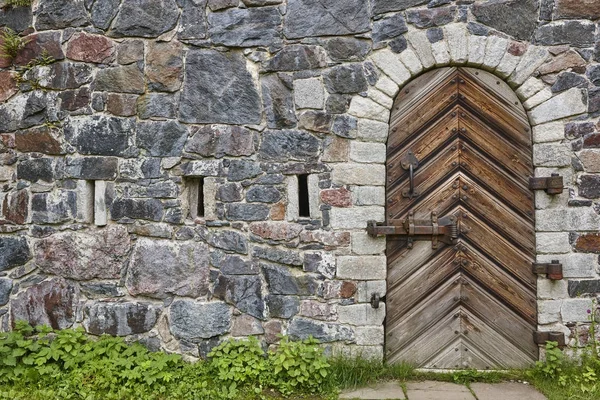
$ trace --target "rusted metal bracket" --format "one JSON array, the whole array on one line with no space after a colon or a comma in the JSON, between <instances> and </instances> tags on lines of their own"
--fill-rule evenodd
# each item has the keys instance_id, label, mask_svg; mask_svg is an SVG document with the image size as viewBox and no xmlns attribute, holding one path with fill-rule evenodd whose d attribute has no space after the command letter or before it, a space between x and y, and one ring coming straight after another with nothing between
<instances>
[{"instance_id":1,"label":"rusted metal bracket","mask_svg":"<svg viewBox=\"0 0 600 400\"><path fill-rule=\"evenodd\" d=\"M458 236L458 229L456 217L449 216L438 218L436 212L432 212L430 220L415 220L412 210L405 220L393 220L389 221L390 225L385 225L372 221L368 221L367 226L367 231L370 236L375 237L385 235L396 235L408 237L408 247L411 248L414 240L432 240L432 248L437 249L439 241L448 244L453 244Z\"/></svg>"},{"instance_id":2,"label":"rusted metal bracket","mask_svg":"<svg viewBox=\"0 0 600 400\"><path fill-rule=\"evenodd\" d=\"M549 177L529 177L529 189L534 190L545 190L547 194L561 194L564 189L564 182L563 177L558 174L554 173Z\"/></svg>"},{"instance_id":3,"label":"rusted metal bracket","mask_svg":"<svg viewBox=\"0 0 600 400\"><path fill-rule=\"evenodd\" d=\"M563 267L559 260L552 260L552 263L533 263L532 270L534 274L546 274L548 279L553 280L563 280Z\"/></svg>"},{"instance_id":4,"label":"rusted metal bracket","mask_svg":"<svg viewBox=\"0 0 600 400\"><path fill-rule=\"evenodd\" d=\"M558 346L565 346L566 344L565 337L564 333L560 332L545 332L535 331L534 334L534 343L539 345L543 345L549 341L558 343Z\"/></svg>"}]
</instances>

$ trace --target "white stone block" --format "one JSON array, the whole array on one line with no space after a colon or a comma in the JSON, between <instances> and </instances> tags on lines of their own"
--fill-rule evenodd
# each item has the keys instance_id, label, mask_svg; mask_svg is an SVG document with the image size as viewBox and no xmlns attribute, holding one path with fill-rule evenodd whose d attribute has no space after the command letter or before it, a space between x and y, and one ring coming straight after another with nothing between
<instances>
[{"instance_id":1,"label":"white stone block","mask_svg":"<svg viewBox=\"0 0 600 400\"><path fill-rule=\"evenodd\" d=\"M311 218L316 219L321 218L320 201L320 197L319 178L317 174L310 174L307 179L309 200L309 211Z\"/></svg>"},{"instance_id":2,"label":"white stone block","mask_svg":"<svg viewBox=\"0 0 600 400\"><path fill-rule=\"evenodd\" d=\"M444 27L444 36L447 41L451 60L455 63L465 63L468 58L468 45L469 39L466 25L462 24L449 24Z\"/></svg>"},{"instance_id":3,"label":"white stone block","mask_svg":"<svg viewBox=\"0 0 600 400\"><path fill-rule=\"evenodd\" d=\"M342 357L350 359L354 359L358 358L367 360L378 361L383 361L383 346L359 346L349 345L343 344L345 345L334 345L332 350L332 354L336 357Z\"/></svg>"},{"instance_id":4,"label":"white stone block","mask_svg":"<svg viewBox=\"0 0 600 400\"><path fill-rule=\"evenodd\" d=\"M559 141L563 140L565 138L564 129L564 122L552 122L547 124L537 125L533 127L533 139L534 143L541 143Z\"/></svg>"},{"instance_id":5,"label":"white stone block","mask_svg":"<svg viewBox=\"0 0 600 400\"><path fill-rule=\"evenodd\" d=\"M297 108L302 109L302 108L321 109L324 107L325 99L325 95L324 86L320 78L309 78L307 79L298 79L294 81L294 100Z\"/></svg>"},{"instance_id":6,"label":"white stone block","mask_svg":"<svg viewBox=\"0 0 600 400\"><path fill-rule=\"evenodd\" d=\"M450 55L447 43L443 40L439 40L441 41L436 42L431 45L432 49L432 53L436 63L436 66L447 66L450 62Z\"/></svg>"},{"instance_id":7,"label":"white stone block","mask_svg":"<svg viewBox=\"0 0 600 400\"><path fill-rule=\"evenodd\" d=\"M409 71L400 60L397 54L388 49L382 49L372 53L371 59L376 66L396 83L401 86L411 78L411 75Z\"/></svg>"},{"instance_id":8,"label":"white stone block","mask_svg":"<svg viewBox=\"0 0 600 400\"><path fill-rule=\"evenodd\" d=\"M563 274L565 278L592 278L597 277L598 259L597 255L593 254L579 253L572 253L568 254L555 254L551 255L543 254L536 257L538 263L548 263L553 260L557 260L563 264Z\"/></svg>"},{"instance_id":9,"label":"white stone block","mask_svg":"<svg viewBox=\"0 0 600 400\"><path fill-rule=\"evenodd\" d=\"M14 172L14 168L13 168L9 166L0 166L0 182L4 182L12 180L12 179Z\"/></svg>"},{"instance_id":10,"label":"white stone block","mask_svg":"<svg viewBox=\"0 0 600 400\"><path fill-rule=\"evenodd\" d=\"M385 188L380 186L351 186L353 204L361 206L370 205L374 205L385 206Z\"/></svg>"},{"instance_id":11,"label":"white stone block","mask_svg":"<svg viewBox=\"0 0 600 400\"><path fill-rule=\"evenodd\" d=\"M562 301L561 310L562 323L575 322L590 322L590 315L587 310L592 310L593 304L591 299L585 299L567 299Z\"/></svg>"},{"instance_id":12,"label":"white stone block","mask_svg":"<svg viewBox=\"0 0 600 400\"><path fill-rule=\"evenodd\" d=\"M560 322L560 314L562 302L561 300L548 300L544 301L538 301L538 324L547 324Z\"/></svg>"},{"instance_id":13,"label":"white stone block","mask_svg":"<svg viewBox=\"0 0 600 400\"><path fill-rule=\"evenodd\" d=\"M589 207L576 207L572 208L569 208L567 212L567 229L575 231L596 231L600 230L600 217L593 208Z\"/></svg>"},{"instance_id":14,"label":"white stone block","mask_svg":"<svg viewBox=\"0 0 600 400\"><path fill-rule=\"evenodd\" d=\"M375 88L372 87L368 89L367 93L367 97L388 109L391 109L393 105L393 99L389 97L384 93Z\"/></svg>"},{"instance_id":15,"label":"white stone block","mask_svg":"<svg viewBox=\"0 0 600 400\"><path fill-rule=\"evenodd\" d=\"M361 163L385 163L386 159L386 150L387 148L385 144L381 143L366 142L352 141L350 145L350 160Z\"/></svg>"},{"instance_id":16,"label":"white stone block","mask_svg":"<svg viewBox=\"0 0 600 400\"><path fill-rule=\"evenodd\" d=\"M568 232L548 233L543 233L541 232L536 234L536 248L538 253L545 254L556 254L567 253L571 251L571 246L569 242L569 236Z\"/></svg>"},{"instance_id":17,"label":"white stone block","mask_svg":"<svg viewBox=\"0 0 600 400\"><path fill-rule=\"evenodd\" d=\"M383 280L375 280L371 281L364 281L358 282L357 289L357 301L360 303L369 303L373 294L377 294L382 298L386 295L387 287L387 282Z\"/></svg>"},{"instance_id":18,"label":"white stone block","mask_svg":"<svg viewBox=\"0 0 600 400\"><path fill-rule=\"evenodd\" d=\"M419 31L413 31L408 33L407 36L408 41L414 49L422 64L425 69L429 68L435 65L435 60L432 53L431 44L429 40L426 35L425 31L417 30Z\"/></svg>"},{"instance_id":19,"label":"white stone block","mask_svg":"<svg viewBox=\"0 0 600 400\"><path fill-rule=\"evenodd\" d=\"M419 58L411 48L406 48L400 55L400 59L402 63L406 66L412 75L417 75L423 70L423 66Z\"/></svg>"},{"instance_id":20,"label":"white stone block","mask_svg":"<svg viewBox=\"0 0 600 400\"><path fill-rule=\"evenodd\" d=\"M108 222L108 215L106 203L106 192L107 186L105 181L95 181L94 184L94 224L97 226L106 226Z\"/></svg>"},{"instance_id":21,"label":"white stone block","mask_svg":"<svg viewBox=\"0 0 600 400\"><path fill-rule=\"evenodd\" d=\"M511 85L516 86L520 85L534 73L550 56L550 53L545 48L534 46L530 46L509 78L508 81Z\"/></svg>"},{"instance_id":22,"label":"white stone block","mask_svg":"<svg viewBox=\"0 0 600 400\"><path fill-rule=\"evenodd\" d=\"M374 220L378 222L383 222L385 217L385 208L377 206L362 206L364 207L341 208L335 207L330 210L330 224L333 229L366 229L367 221Z\"/></svg>"},{"instance_id":23,"label":"white stone block","mask_svg":"<svg viewBox=\"0 0 600 400\"><path fill-rule=\"evenodd\" d=\"M346 185L354 185L381 186L385 185L385 179L386 175L385 166L381 165L370 165L354 163L341 163L333 165L333 182L337 184Z\"/></svg>"},{"instance_id":24,"label":"white stone block","mask_svg":"<svg viewBox=\"0 0 600 400\"><path fill-rule=\"evenodd\" d=\"M536 226L536 231L541 232L554 232L563 231L568 229L567 224L567 220L568 214L567 209L563 208L559 208L557 209L552 209L536 210L535 214Z\"/></svg>"},{"instance_id":25,"label":"white stone block","mask_svg":"<svg viewBox=\"0 0 600 400\"><path fill-rule=\"evenodd\" d=\"M218 219L217 212L216 200L216 196L219 184L217 182L216 178L208 177L204 179L203 195L204 203L204 219L207 221L213 221Z\"/></svg>"},{"instance_id":26,"label":"white stone block","mask_svg":"<svg viewBox=\"0 0 600 400\"><path fill-rule=\"evenodd\" d=\"M533 157L534 165L539 167L544 166L559 167L570 166L572 153L570 147L566 144L559 143L561 144L535 144L533 150Z\"/></svg>"},{"instance_id":27,"label":"white stone block","mask_svg":"<svg viewBox=\"0 0 600 400\"><path fill-rule=\"evenodd\" d=\"M491 69L495 69L500 63L505 54L508 47L509 42L507 39L496 36L489 36L488 39L486 49L486 53L483 61L482 66Z\"/></svg>"},{"instance_id":28,"label":"white stone block","mask_svg":"<svg viewBox=\"0 0 600 400\"><path fill-rule=\"evenodd\" d=\"M371 237L368 233L364 231L358 232L351 232L351 246L353 254L362 255L373 255L380 254L384 252L386 248L386 241L385 237Z\"/></svg>"},{"instance_id":29,"label":"white stone block","mask_svg":"<svg viewBox=\"0 0 600 400\"><path fill-rule=\"evenodd\" d=\"M533 125L538 125L543 123L581 114L587 112L587 105L586 94L582 89L576 88L572 88L555 96L536 107L530 112L530 119Z\"/></svg>"},{"instance_id":30,"label":"white stone block","mask_svg":"<svg viewBox=\"0 0 600 400\"><path fill-rule=\"evenodd\" d=\"M218 176L222 169L222 161L218 160L203 160L199 161L193 161L189 162L188 166L185 171L185 176L197 177L214 176Z\"/></svg>"},{"instance_id":31,"label":"white stone block","mask_svg":"<svg viewBox=\"0 0 600 400\"><path fill-rule=\"evenodd\" d=\"M553 93L550 88L547 87L542 90L523 103L523 105L526 110L530 110L539 105L553 97Z\"/></svg>"},{"instance_id":32,"label":"white stone block","mask_svg":"<svg viewBox=\"0 0 600 400\"><path fill-rule=\"evenodd\" d=\"M291 175L286 178L287 194L286 217L286 221L296 221L299 216L299 188L298 179L296 175Z\"/></svg>"},{"instance_id":33,"label":"white stone block","mask_svg":"<svg viewBox=\"0 0 600 400\"><path fill-rule=\"evenodd\" d=\"M366 119L359 119L357 124L358 128L357 138L367 141L380 142L384 143L387 141L389 126L387 122L383 122Z\"/></svg>"},{"instance_id":34,"label":"white stone block","mask_svg":"<svg viewBox=\"0 0 600 400\"><path fill-rule=\"evenodd\" d=\"M516 93L519 98L524 101L530 98L545 88L546 88L546 84L541 80L534 77L529 77L516 91Z\"/></svg>"},{"instance_id":35,"label":"white stone block","mask_svg":"<svg viewBox=\"0 0 600 400\"><path fill-rule=\"evenodd\" d=\"M382 122L389 122L389 109L381 105L370 99L359 96L355 96L351 101L350 107L348 113L352 115L360 118L364 118L381 121Z\"/></svg>"},{"instance_id":36,"label":"white stone block","mask_svg":"<svg viewBox=\"0 0 600 400\"><path fill-rule=\"evenodd\" d=\"M356 344L360 346L369 346L384 345L384 326L367 326L365 327L356 327L355 330Z\"/></svg>"},{"instance_id":37,"label":"white stone block","mask_svg":"<svg viewBox=\"0 0 600 400\"><path fill-rule=\"evenodd\" d=\"M396 96L399 90L399 86L395 82L385 75L381 75L378 80L375 86L376 88L392 98Z\"/></svg>"},{"instance_id":38,"label":"white stone block","mask_svg":"<svg viewBox=\"0 0 600 400\"><path fill-rule=\"evenodd\" d=\"M77 196L77 213L76 220L79 222L90 223L94 222L94 204L95 200L94 195L95 188L94 181L78 180L76 188Z\"/></svg>"},{"instance_id":39,"label":"white stone block","mask_svg":"<svg viewBox=\"0 0 600 400\"><path fill-rule=\"evenodd\" d=\"M387 262L385 256L366 256L337 256L337 277L340 279L367 280L385 280L387 273Z\"/></svg>"},{"instance_id":40,"label":"white stone block","mask_svg":"<svg viewBox=\"0 0 600 400\"><path fill-rule=\"evenodd\" d=\"M469 50L467 64L473 66L481 66L484 60L486 52L487 41L487 37L481 36L471 35L469 38Z\"/></svg>"},{"instance_id":41,"label":"white stone block","mask_svg":"<svg viewBox=\"0 0 600 400\"><path fill-rule=\"evenodd\" d=\"M540 276L537 281L538 282L537 289L537 298L547 300L557 300L562 299L569 298L568 293L568 281L564 279L562 280L552 280L545 278L547 277Z\"/></svg>"},{"instance_id":42,"label":"white stone block","mask_svg":"<svg viewBox=\"0 0 600 400\"><path fill-rule=\"evenodd\" d=\"M521 57L513 55L513 54L506 52L498 65L495 70L497 74L504 78L508 77L514 71L516 67L519 63Z\"/></svg>"},{"instance_id":43,"label":"white stone block","mask_svg":"<svg viewBox=\"0 0 600 400\"><path fill-rule=\"evenodd\" d=\"M370 304L366 303L358 304L338 307L338 320L340 323L359 326L367 326L371 325L376 326L382 325L385 317L385 304L381 303L379 309L372 308Z\"/></svg>"}]
</instances>

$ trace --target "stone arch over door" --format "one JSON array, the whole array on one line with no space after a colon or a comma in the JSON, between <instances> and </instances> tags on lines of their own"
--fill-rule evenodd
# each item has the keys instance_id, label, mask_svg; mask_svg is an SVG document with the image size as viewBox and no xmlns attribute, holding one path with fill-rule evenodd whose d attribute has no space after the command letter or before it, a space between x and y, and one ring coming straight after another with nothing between
<instances>
[{"instance_id":1,"label":"stone arch over door","mask_svg":"<svg viewBox=\"0 0 600 400\"><path fill-rule=\"evenodd\" d=\"M401 226L401 230L414 229L417 236L393 235L387 237L387 282L386 355L389 362L406 361L425 368L503 368L526 367L538 358L538 349L533 339L536 328L536 278L530 267L535 262L534 203L527 181L533 173L531 132L525 111L511 88L490 73L478 69L447 67L427 72L407 84L396 98L390 120L390 133L387 144L386 226ZM429 227L436 224L443 235L419 234L418 227Z\"/></svg>"}]
</instances>

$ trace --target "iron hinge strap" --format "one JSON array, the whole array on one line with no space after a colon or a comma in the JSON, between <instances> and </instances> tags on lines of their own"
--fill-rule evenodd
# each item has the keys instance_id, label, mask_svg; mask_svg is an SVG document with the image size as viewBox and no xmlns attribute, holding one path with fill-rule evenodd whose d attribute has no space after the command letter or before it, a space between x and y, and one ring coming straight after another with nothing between
<instances>
[{"instance_id":1,"label":"iron hinge strap","mask_svg":"<svg viewBox=\"0 0 600 400\"><path fill-rule=\"evenodd\" d=\"M534 334L534 343L540 345L544 345L548 342L557 342L559 346L565 346L566 344L565 337L564 333L556 331L548 332L535 331Z\"/></svg>"},{"instance_id":2,"label":"iron hinge strap","mask_svg":"<svg viewBox=\"0 0 600 400\"><path fill-rule=\"evenodd\" d=\"M554 173L549 177L529 177L529 190L544 190L548 194L561 194L564 189L564 181L563 177L558 174Z\"/></svg>"},{"instance_id":3,"label":"iron hinge strap","mask_svg":"<svg viewBox=\"0 0 600 400\"><path fill-rule=\"evenodd\" d=\"M563 280L563 265L557 260L553 260L549 263L532 263L532 270L534 274L543 274L547 275L547 278L551 280Z\"/></svg>"}]
</instances>

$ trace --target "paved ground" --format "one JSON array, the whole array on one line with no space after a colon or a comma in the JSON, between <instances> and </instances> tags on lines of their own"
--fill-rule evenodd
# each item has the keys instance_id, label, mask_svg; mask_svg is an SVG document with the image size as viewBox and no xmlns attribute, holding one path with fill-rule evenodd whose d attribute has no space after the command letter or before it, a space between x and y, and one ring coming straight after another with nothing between
<instances>
[{"instance_id":1,"label":"paved ground","mask_svg":"<svg viewBox=\"0 0 600 400\"><path fill-rule=\"evenodd\" d=\"M477 383L471 384L472 393L467 386L450 383L430 381L412 382L406 384L406 397L400 384L395 382L382 383L372 387L364 388L342 394L339 399L384 400L498 400L546 400L545 396L538 392L531 386L519 383L509 383L491 384Z\"/></svg>"}]
</instances>

